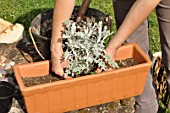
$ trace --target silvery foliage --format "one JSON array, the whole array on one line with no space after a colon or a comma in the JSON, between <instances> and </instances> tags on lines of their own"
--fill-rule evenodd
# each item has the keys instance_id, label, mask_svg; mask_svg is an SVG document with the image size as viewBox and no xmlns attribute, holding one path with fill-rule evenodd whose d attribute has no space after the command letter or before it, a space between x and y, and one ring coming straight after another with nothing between
<instances>
[{"instance_id":1,"label":"silvery foliage","mask_svg":"<svg viewBox=\"0 0 170 113\"><path fill-rule=\"evenodd\" d=\"M96 65L102 69L102 70L107 71L109 67L108 68L108 63L111 67L115 68L119 68L118 67L117 63L112 61L110 58L110 56L106 55L105 47L104 43L106 42L104 40L113 33L109 31L107 26L104 26L103 28L103 23L102 21L98 22L90 21L82 21L78 23L76 22L66 21L65 24L65 29L63 32L63 37L62 37L64 41L63 42L63 48L67 48L66 49L64 53L64 60L70 61L68 67L65 72L66 75L76 76L82 74L88 74L93 70L94 72L94 68Z\"/></svg>"}]
</instances>

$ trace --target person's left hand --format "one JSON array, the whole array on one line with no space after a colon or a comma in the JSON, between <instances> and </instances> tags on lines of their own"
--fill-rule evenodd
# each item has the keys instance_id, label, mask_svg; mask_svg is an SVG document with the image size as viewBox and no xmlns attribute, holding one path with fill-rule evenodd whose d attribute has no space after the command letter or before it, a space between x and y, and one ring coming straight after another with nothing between
<instances>
[{"instance_id":1,"label":"person's left hand","mask_svg":"<svg viewBox=\"0 0 170 113\"><path fill-rule=\"evenodd\" d=\"M111 48L107 47L106 50L106 54L109 55L112 61L115 61L116 51L118 50L115 48ZM102 71L102 69L101 68L97 68L96 72L99 73L103 72ZM112 70L114 68L111 67L107 70Z\"/></svg>"}]
</instances>

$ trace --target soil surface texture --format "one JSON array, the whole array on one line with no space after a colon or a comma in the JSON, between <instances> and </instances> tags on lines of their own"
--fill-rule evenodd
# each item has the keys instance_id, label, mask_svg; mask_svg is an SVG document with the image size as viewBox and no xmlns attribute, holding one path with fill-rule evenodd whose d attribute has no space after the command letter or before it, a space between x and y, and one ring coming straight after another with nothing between
<instances>
[{"instance_id":1,"label":"soil surface texture","mask_svg":"<svg viewBox=\"0 0 170 113\"><path fill-rule=\"evenodd\" d=\"M48 83L60 80L60 78L58 78L58 76L53 73L50 74L41 76L33 77L22 77L23 82L26 87L28 87L40 84ZM128 58L126 59L120 60L116 60L117 64L118 64L119 68L127 67L136 65L139 63L132 58ZM93 75L89 75L87 76L91 76Z\"/></svg>"}]
</instances>

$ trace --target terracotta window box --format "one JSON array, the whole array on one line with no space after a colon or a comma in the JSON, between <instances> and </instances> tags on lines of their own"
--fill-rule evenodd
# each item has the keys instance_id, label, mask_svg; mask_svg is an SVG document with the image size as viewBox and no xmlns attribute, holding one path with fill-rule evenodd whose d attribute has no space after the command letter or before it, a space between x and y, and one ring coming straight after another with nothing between
<instances>
[{"instance_id":1,"label":"terracotta window box","mask_svg":"<svg viewBox=\"0 0 170 113\"><path fill-rule=\"evenodd\" d=\"M87 107L100 104L123 99L138 95L142 93L144 89L145 82L149 71L152 64L150 60L146 54L135 44L131 43L132 44L127 44L119 48L117 52L116 59L124 59L132 57L140 64L134 66L123 68L118 69L93 75L89 75L72 79L67 80L63 80L29 87L25 87L21 78L22 77L39 76L48 74L51 70L51 66L49 61L43 61L26 64L20 64L14 66L14 70L16 78L23 96L28 113L57 113L84 108Z\"/></svg>"}]
</instances>

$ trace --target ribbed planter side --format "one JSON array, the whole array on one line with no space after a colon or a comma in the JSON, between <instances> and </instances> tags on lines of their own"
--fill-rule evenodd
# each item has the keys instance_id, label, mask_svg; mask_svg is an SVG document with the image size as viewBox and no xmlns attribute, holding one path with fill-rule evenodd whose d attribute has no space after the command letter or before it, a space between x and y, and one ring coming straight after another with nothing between
<instances>
[{"instance_id":1,"label":"ribbed planter side","mask_svg":"<svg viewBox=\"0 0 170 113\"><path fill-rule=\"evenodd\" d=\"M25 87L21 79L22 76L36 76L45 75L49 73L51 69L50 61L43 61L27 64L22 64L14 66L14 70L16 78L23 96L25 101L26 106L28 113L59 113L91 106L109 102L126 98L138 95L142 93L144 88L145 83L148 72L152 64L150 60L147 56L136 44L132 43L133 44L127 44L119 48L116 58L119 59L123 59L127 58L132 57L140 64L133 66L114 70L93 75L89 75L68 80L63 80L45 84L29 87Z\"/></svg>"}]
</instances>

